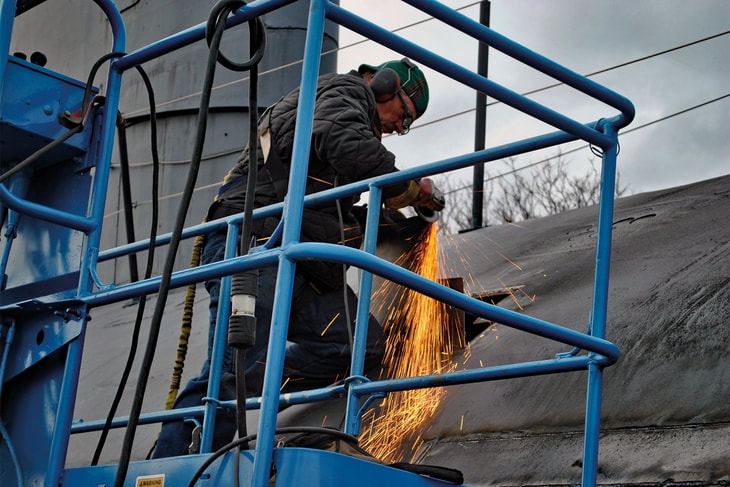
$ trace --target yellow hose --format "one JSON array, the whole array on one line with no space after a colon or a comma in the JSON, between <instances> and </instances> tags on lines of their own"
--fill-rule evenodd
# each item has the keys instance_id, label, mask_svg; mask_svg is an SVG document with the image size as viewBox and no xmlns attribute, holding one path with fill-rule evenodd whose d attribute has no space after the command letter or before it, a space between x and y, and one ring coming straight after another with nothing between
<instances>
[{"instance_id":1,"label":"yellow hose","mask_svg":"<svg viewBox=\"0 0 730 487\"><path fill-rule=\"evenodd\" d=\"M185 360L187 354L189 338L192 326L193 309L196 293L196 283L192 283L187 286L186 294L184 304L178 347L169 390L165 406L167 410L172 409L175 400L179 391ZM202 250L205 243L205 235L198 235L195 240L192 253L190 267L194 268L200 265Z\"/></svg>"}]
</instances>

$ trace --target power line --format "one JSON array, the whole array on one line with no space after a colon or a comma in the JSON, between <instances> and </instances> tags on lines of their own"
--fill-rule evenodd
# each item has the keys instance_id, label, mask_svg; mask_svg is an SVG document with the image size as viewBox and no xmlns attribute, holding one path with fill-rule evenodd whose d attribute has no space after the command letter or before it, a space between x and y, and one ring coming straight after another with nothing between
<instances>
[{"instance_id":1,"label":"power line","mask_svg":"<svg viewBox=\"0 0 730 487\"><path fill-rule=\"evenodd\" d=\"M725 31L650 54L583 75L588 78L644 61L702 43L730 34L730 31ZM624 135L715 102L724 99L730 95L725 95L714 99L641 125L622 131ZM475 108L470 108L446 116L425 122L413 127L413 129L417 129L456 118L475 111ZM547 158L485 180L487 182L498 177L502 177L549 161L552 158ZM436 19L432 16L424 19L395 28L391 32L396 33ZM329 55L370 41L368 38L353 43L323 52L322 56ZM522 96L528 96L564 85L564 83L559 82L522 93ZM262 76L303 63L299 60L259 73ZM159 103L158 107L198 96L200 93L192 93L185 96ZM248 76L215 87L214 90L222 89L248 80ZM479 4L481 2L474 2L455 9L458 11L466 9ZM584 149L590 145L585 145L562 153L569 154ZM503 103L499 101L487 102L487 107ZM469 188L463 187L449 191L448 194ZM128 115L145 112L141 110L137 112L132 112ZM177 161L178 164L186 161Z\"/></svg>"},{"instance_id":2,"label":"power line","mask_svg":"<svg viewBox=\"0 0 730 487\"><path fill-rule=\"evenodd\" d=\"M612 70L628 66L636 63L641 62L688 47L717 38L730 33L730 31L726 31L721 33L713 35L675 47L661 51L632 60L584 75L584 76L589 78ZM536 93L564 85L564 83L557 83L523 93L523 96L527 96ZM502 103L498 101L494 101L486 105L488 106Z\"/></svg>"},{"instance_id":3,"label":"power line","mask_svg":"<svg viewBox=\"0 0 730 487\"><path fill-rule=\"evenodd\" d=\"M644 61L698 44L709 41L722 36L730 34L729 30L724 32L712 35L687 43L647 55L584 75L588 78L637 63ZM465 110L413 126L412 130L455 118L475 111L475 108L470 108ZM525 92L520 95L524 96L529 96L544 91L564 85L564 83L560 82ZM493 101L486 104L487 108L488 107L503 103L500 101Z\"/></svg>"},{"instance_id":4,"label":"power line","mask_svg":"<svg viewBox=\"0 0 730 487\"><path fill-rule=\"evenodd\" d=\"M714 39L729 34L730 30L667 49L651 54L585 75L589 77L650 59L662 55ZM730 95L724 95L716 98L635 127L620 132L624 135L671 118L724 99ZM475 111L474 107L451 115L430 121L414 127L415 129L447 120ZM548 162L551 158L547 158L507 172L494 177L485 179L485 182ZM564 83L556 83L542 88L522 93L526 96L562 85ZM563 155L582 150L590 146L586 144L563 153ZM296 64L302 61L297 61L284 66L267 71L269 73ZM393 32L421 23L431 19L426 19L397 29ZM467 185L447 192L449 194L469 188ZM219 86L224 87L242 81L242 79ZM342 49L367 41L367 39L338 49ZM497 101L487 104L488 107L502 102ZM175 161L179 164L188 161ZM466 8L475 4L471 4L461 8Z\"/></svg>"},{"instance_id":5,"label":"power line","mask_svg":"<svg viewBox=\"0 0 730 487\"><path fill-rule=\"evenodd\" d=\"M729 93L704 102L657 119L620 132L620 135L625 135L694 110L703 107L730 97ZM492 181L547 162L555 157L552 156L503 173L484 179L484 182ZM590 147L588 143L580 146L560 153L566 155L580 151ZM206 190L220 185L216 182L203 186L196 187L196 191ZM471 186L464 186L444 192L448 195L471 188ZM164 196L160 199L170 199L180 196L181 193L173 193ZM121 210L116 211L105 214L104 218L110 217L121 212ZM138 206L142 206L151 202L151 201L140 201L135 204ZM178 161L178 163L190 162L188 161Z\"/></svg>"},{"instance_id":6,"label":"power line","mask_svg":"<svg viewBox=\"0 0 730 487\"><path fill-rule=\"evenodd\" d=\"M620 132L620 135L626 135L630 133L667 120L722 100L726 98L730 97L730 94L726 94L693 106L637 126ZM484 179L484 182L487 182L534 167L547 162L556 156L551 156L512 170L504 172L494 176ZM580 151L590 147L589 143L560 153L561 156ZM446 195L451 194L468 189L471 189L471 185L453 189L445 192Z\"/></svg>"}]
</instances>

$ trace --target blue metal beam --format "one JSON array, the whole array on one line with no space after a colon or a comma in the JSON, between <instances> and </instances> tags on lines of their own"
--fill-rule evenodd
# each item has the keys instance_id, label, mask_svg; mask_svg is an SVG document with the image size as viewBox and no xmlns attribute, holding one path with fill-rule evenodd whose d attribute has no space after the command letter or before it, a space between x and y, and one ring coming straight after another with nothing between
<instances>
[{"instance_id":1,"label":"blue metal beam","mask_svg":"<svg viewBox=\"0 0 730 487\"><path fill-rule=\"evenodd\" d=\"M206 33L206 21L136 50L119 59L115 64L116 70L125 71L146 62L163 56L176 50L205 39ZM226 22L226 28L230 28L292 3L298 0L259 0L250 3L234 11L228 18Z\"/></svg>"},{"instance_id":2,"label":"blue metal beam","mask_svg":"<svg viewBox=\"0 0 730 487\"><path fill-rule=\"evenodd\" d=\"M311 140L316 92L325 22L325 0L311 0L304 52L302 73L295 129L287 195L284 202L284 222L282 244L284 248L299 241ZM284 363L292 292L296 263L282 254L279 261L272 317L271 332L267 355L262 396L262 404L252 482L252 486L264 487L268 485L279 401L279 392Z\"/></svg>"},{"instance_id":3,"label":"blue metal beam","mask_svg":"<svg viewBox=\"0 0 730 487\"><path fill-rule=\"evenodd\" d=\"M405 0L403 1L453 27L459 31L467 34L480 41L485 43L518 61L554 78L582 92L619 110L621 113L615 124L618 129L630 124L635 114L635 109L632 103L625 97L577 73L570 70L546 57L515 42L505 37L462 14L433 0Z\"/></svg>"},{"instance_id":4,"label":"blue metal beam","mask_svg":"<svg viewBox=\"0 0 730 487\"><path fill-rule=\"evenodd\" d=\"M377 257L349 247L312 242L305 242L284 249L285 254L294 260L317 259L343 263L356 263L358 267L400 284L447 304L480 317L484 317L513 328L554 340L602 355L606 359L601 361L604 365L611 365L618 360L620 353L617 346L609 341L566 328L469 297L460 292L430 280Z\"/></svg>"},{"instance_id":5,"label":"blue metal beam","mask_svg":"<svg viewBox=\"0 0 730 487\"><path fill-rule=\"evenodd\" d=\"M431 162L375 178L367 179L308 195L304 199L304 205L321 204L368 191L372 188L380 188L406 181L473 166L475 164L494 161L515 156L528 151L534 151L577 140L576 136L563 132L554 132L547 134L533 137L495 147ZM240 224L244 215L240 214L188 227L183 232L183 238L190 238L207 232L216 228L221 228L232 222ZM99 262L122 257L134 252L146 251L149 246L149 238L135 242L99 252ZM253 215L254 220L270 216L280 215L284 207L282 202L254 210ZM171 233L160 235L155 239L156 247L170 242ZM598 124L594 122L590 126Z\"/></svg>"}]
</instances>

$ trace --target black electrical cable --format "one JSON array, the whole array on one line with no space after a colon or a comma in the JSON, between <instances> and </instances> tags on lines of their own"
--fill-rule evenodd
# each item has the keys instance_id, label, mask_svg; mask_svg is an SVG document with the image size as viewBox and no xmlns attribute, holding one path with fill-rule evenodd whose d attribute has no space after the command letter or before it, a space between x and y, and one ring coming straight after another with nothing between
<instances>
[{"instance_id":1,"label":"black electrical cable","mask_svg":"<svg viewBox=\"0 0 730 487\"><path fill-rule=\"evenodd\" d=\"M239 255L247 255L252 235L252 217L255 195L255 185L257 177L258 153L258 129L257 105L258 91L257 87L258 73L258 67L254 65L250 69L249 108L249 170L244 210L244 220ZM237 431L239 437L247 437L245 368L246 350L255 344L255 316L247 317L245 323L236 323L236 317L230 317L228 340L230 345L237 345L236 364ZM232 276L232 280L238 284L246 294L256 296L258 292L258 270L254 269L244 274ZM253 42L256 28L252 27L251 42ZM240 446L248 450L248 442L243 442Z\"/></svg>"},{"instance_id":2,"label":"black electrical cable","mask_svg":"<svg viewBox=\"0 0 730 487\"><path fill-rule=\"evenodd\" d=\"M238 63L230 60L226 57L218 49L217 60L221 65L231 70L240 72L250 70L256 67L261 60L265 51L266 37L263 23L259 17L249 20L251 58L247 61ZM206 41L210 48L215 27L221 22L225 20L232 11L247 4L242 0L222 0L217 3L210 12L206 26Z\"/></svg>"},{"instance_id":3,"label":"black electrical cable","mask_svg":"<svg viewBox=\"0 0 730 487\"><path fill-rule=\"evenodd\" d=\"M347 276L347 265L342 263L343 287L343 301L350 348L350 354L354 353L354 337L352 328L352 324L350 312L349 303ZM346 237L344 229L344 219L340 199L335 200L340 228L340 234L342 245L346 245ZM337 186L337 177L335 177L335 186Z\"/></svg>"},{"instance_id":4,"label":"black electrical cable","mask_svg":"<svg viewBox=\"0 0 730 487\"><path fill-rule=\"evenodd\" d=\"M687 43L650 54L618 64L589 73L583 75L584 77L589 78L617 69L641 62L705 42L730 34L730 31L726 31L712 35ZM435 119L419 123L417 126L412 127L413 130L443 122L474 112L476 108L470 108ZM529 96L544 91L564 85L562 82L558 82L528 91L520 93L521 96ZM486 107L502 104L498 99L487 103ZM401 29L396 29L391 32L395 32ZM345 45L343 48L350 47Z\"/></svg>"},{"instance_id":5,"label":"black electrical cable","mask_svg":"<svg viewBox=\"0 0 730 487\"><path fill-rule=\"evenodd\" d=\"M265 26L260 18L249 20L250 60L242 63L233 63L218 52L218 62L235 71L250 71L249 102L249 140L248 144L249 162L246 195L244 205L244 217L238 254L244 255L248 253L252 235L252 223L258 167L258 64L263 57L266 41ZM245 295L253 304L252 309L246 310L246 314L232 314L229 320L228 335L227 339L229 346L236 348L235 361L236 393L236 420L238 437L243 438L247 437L245 363L247 350L255 344L255 301L258 291L258 269L254 269L232 276L231 299L235 300L237 295ZM241 0L225 0L219 3L222 13L246 4ZM206 30L206 39L210 39L211 20L215 15L210 16ZM224 21L227 15L216 14L216 22ZM241 447L248 449L248 442L242 442Z\"/></svg>"},{"instance_id":6,"label":"black electrical cable","mask_svg":"<svg viewBox=\"0 0 730 487\"><path fill-rule=\"evenodd\" d=\"M141 77L147 90L150 109L150 137L153 163L152 186L152 215L147 260L144 279L149 279L152 275L159 214L159 162L157 130L157 123L154 92L151 82L147 74L141 66L135 66ZM146 302L146 295L142 295L139 300L132 338L126 363L118 387L103 428L92 460L91 465L97 465L113 420L121 400L132 369L139 342L139 338Z\"/></svg>"},{"instance_id":7,"label":"black electrical cable","mask_svg":"<svg viewBox=\"0 0 730 487\"><path fill-rule=\"evenodd\" d=\"M8 179L15 174L20 172L32 164L42 156L61 144L77 133L81 132L83 128L83 124L78 124L70 129L66 132L29 156L11 168L0 175L0 183Z\"/></svg>"},{"instance_id":8,"label":"black electrical cable","mask_svg":"<svg viewBox=\"0 0 730 487\"><path fill-rule=\"evenodd\" d=\"M136 241L134 226L133 207L131 193L131 187L130 168L128 152L127 131L127 125L125 120L120 112L117 119L117 137L121 172L120 176L122 189L122 196L124 212L124 219L127 239L127 243L130 244ZM130 282L136 282L139 280L137 259L137 253L130 253L128 259L130 274ZM156 165L154 159L152 165Z\"/></svg>"},{"instance_id":9,"label":"black electrical cable","mask_svg":"<svg viewBox=\"0 0 730 487\"><path fill-rule=\"evenodd\" d=\"M136 6L138 3L139 5L140 0L135 0L134 2L121 10L120 9L120 14L122 14Z\"/></svg>"},{"instance_id":10,"label":"black electrical cable","mask_svg":"<svg viewBox=\"0 0 730 487\"><path fill-rule=\"evenodd\" d=\"M182 200L177 215L161 279L158 298L150 327L148 340L130 413L114 483L114 487L123 487L130 460L132 446L149 375L157 344L162 317L169 292L172 272L176 254L181 238L185 217L187 213L198 173L207 124L207 107L209 103L215 68L215 57L211 55L208 60L204 85L204 92L201 100L198 124L195 140L194 152ZM219 46L222 30L214 36L212 51Z\"/></svg>"},{"instance_id":11,"label":"black electrical cable","mask_svg":"<svg viewBox=\"0 0 730 487\"><path fill-rule=\"evenodd\" d=\"M250 48L250 58L247 62L236 63L231 61L218 50L217 61L232 71L250 71L249 104L249 140L248 144L249 162L243 224L239 246L239 255L244 255L248 253L252 235L252 218L257 176L258 146L258 65L264 54L266 41L265 26L260 18L249 20ZM239 437L247 437L247 431L245 401L246 397L245 374L245 360L247 350L255 344L255 300L258 289L258 270L254 269L232 276L231 301L237 304L239 295L249 306L245 311L234 308L229 320L227 344L235 348L236 404L237 433ZM222 0L214 6L206 24L206 40L210 46L213 34L220 24L224 24L229 12L246 4L240 0ZM247 449L247 442L241 445Z\"/></svg>"},{"instance_id":12,"label":"black electrical cable","mask_svg":"<svg viewBox=\"0 0 730 487\"><path fill-rule=\"evenodd\" d=\"M214 33L210 41L210 50L206 65L206 69L200 104L199 116L195 138L193 154L181 201L171 235L168 251L161 276L158 297L150 326L147 343L129 416L114 482L114 487L122 487L128 470L136 428L138 424L147 384L159 337L160 327L171 285L171 280L177 252L181 239L186 217L193 195L201 161L207 125L207 112L210 101L215 74L216 62L222 36L226 22L218 22ZM218 13L213 12L217 18Z\"/></svg>"},{"instance_id":13,"label":"black electrical cable","mask_svg":"<svg viewBox=\"0 0 730 487\"><path fill-rule=\"evenodd\" d=\"M124 52L111 52L102 56L95 62L90 71L85 87L85 91L82 100L82 108L81 110L82 114L86 112L90 100L89 96L93 87L93 83L97 73L101 66L109 60L126 55ZM66 123L70 125L78 125L82 120L65 111L60 117L61 124Z\"/></svg>"}]
</instances>

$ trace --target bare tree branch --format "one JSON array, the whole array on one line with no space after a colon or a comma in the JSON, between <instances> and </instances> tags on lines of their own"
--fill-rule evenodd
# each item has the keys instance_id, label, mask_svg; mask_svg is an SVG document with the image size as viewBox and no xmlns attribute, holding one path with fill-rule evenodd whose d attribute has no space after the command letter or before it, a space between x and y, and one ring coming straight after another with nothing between
<instances>
[{"instance_id":1,"label":"bare tree branch","mask_svg":"<svg viewBox=\"0 0 730 487\"><path fill-rule=\"evenodd\" d=\"M503 175L495 177L485 172L485 180L483 218L485 226L496 223L510 223L559 213L570 210L597 204L600 198L601 174L594 161L590 158L588 168L583 175L571 175L567 169L569 162L560 151L553 157L527 173L516 166L516 160L512 158L503 161L510 169ZM450 233L471 229L472 221L472 193L467 182L451 174L442 176L436 182L449 195L446 208L441 213L442 231ZM621 186L620 174L616 173L615 197L623 196L628 190L628 186Z\"/></svg>"}]
</instances>

